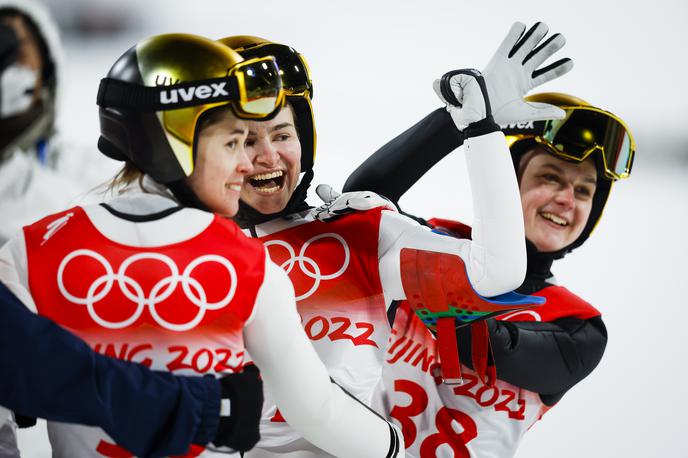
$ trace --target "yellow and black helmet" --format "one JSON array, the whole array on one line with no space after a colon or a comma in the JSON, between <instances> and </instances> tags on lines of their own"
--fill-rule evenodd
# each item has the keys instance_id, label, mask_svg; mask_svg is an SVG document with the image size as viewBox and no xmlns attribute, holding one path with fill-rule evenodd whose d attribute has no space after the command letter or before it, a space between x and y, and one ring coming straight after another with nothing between
<instances>
[{"instance_id":1,"label":"yellow and black helmet","mask_svg":"<svg viewBox=\"0 0 688 458\"><path fill-rule=\"evenodd\" d=\"M278 69L272 57L245 59L228 47L206 38L188 34L166 34L152 37L133 46L117 60L101 83L98 95L101 135L97 146L105 155L118 160L131 162L143 172L150 175L158 182L167 184L179 181L193 173L195 160L194 153L198 123L202 116L217 107L229 107L237 117L244 119L266 119L276 115L284 101Z\"/></svg>"},{"instance_id":2,"label":"yellow and black helmet","mask_svg":"<svg viewBox=\"0 0 688 458\"><path fill-rule=\"evenodd\" d=\"M307 172L313 168L316 150L316 131L311 101L313 97L313 87L310 70L306 60L302 55L289 46L273 42L266 39L254 36L243 35L223 38L218 41L235 50L245 59L273 56L278 66L286 98L294 110L297 130L302 149L301 164L301 172Z\"/></svg>"},{"instance_id":3,"label":"yellow and black helmet","mask_svg":"<svg viewBox=\"0 0 688 458\"><path fill-rule=\"evenodd\" d=\"M515 168L518 174L521 157L533 148L539 145L552 154L564 160L574 162L582 162L590 157L594 158L598 173L598 181L590 217L580 237L562 251L562 255L581 245L589 236L599 222L614 181L630 177L636 146L631 133L624 121L612 113L594 106L580 98L562 93L541 93L526 97L527 102L544 103L557 106L564 110L565 118L558 120L535 121L512 124L502 127L509 145Z\"/></svg>"}]
</instances>

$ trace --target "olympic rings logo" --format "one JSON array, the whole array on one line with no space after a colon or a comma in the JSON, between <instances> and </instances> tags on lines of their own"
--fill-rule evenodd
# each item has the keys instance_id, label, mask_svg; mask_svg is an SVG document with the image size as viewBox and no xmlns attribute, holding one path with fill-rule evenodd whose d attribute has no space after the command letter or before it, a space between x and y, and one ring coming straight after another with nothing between
<instances>
[{"instance_id":1,"label":"olympic rings logo","mask_svg":"<svg viewBox=\"0 0 688 458\"><path fill-rule=\"evenodd\" d=\"M307 276L314 280L313 284L308 291L296 297L297 301L303 300L314 294L322 281L335 279L343 274L346 270L350 262L350 250L344 238L335 233L324 233L312 237L305 242L297 255L293 247L287 242L280 240L271 240L263 243L267 251L270 246L280 246L286 249L290 255L289 259L280 265L289 274L292 270L294 266L298 264L300 270ZM315 260L310 257L306 256L306 251L313 242L326 238L331 238L336 240L342 247L344 251L344 260L340 268L332 274L323 274L319 266Z\"/></svg>"},{"instance_id":2,"label":"olympic rings logo","mask_svg":"<svg viewBox=\"0 0 688 458\"><path fill-rule=\"evenodd\" d=\"M160 326L171 331L188 331L200 323L207 310L219 310L228 305L233 298L237 287L237 276L235 268L229 260L218 255L204 255L192 260L180 275L179 269L173 260L167 256L150 252L138 253L127 258L120 266L116 273L106 258L97 252L86 249L78 249L66 256L59 265L57 276L58 287L64 298L75 304L85 305L89 315L97 324L109 329L119 329L127 327L136 321L147 306L151 315ZM64 283L64 273L69 263L76 258L82 256L92 258L103 266L105 273L90 284L85 297L77 297L69 292ZM208 302L206 292L202 284L190 275L200 264L214 262L225 268L230 278L229 292L218 302ZM172 323L163 318L157 311L156 306L171 296L180 284L187 299L198 308L196 316L186 323ZM109 294L115 282L124 296L138 306L132 315L120 321L109 321L101 317L94 306ZM146 296L141 285L133 278L127 275L127 269L135 263L144 260L160 261L169 268L169 275L157 282Z\"/></svg>"}]
</instances>

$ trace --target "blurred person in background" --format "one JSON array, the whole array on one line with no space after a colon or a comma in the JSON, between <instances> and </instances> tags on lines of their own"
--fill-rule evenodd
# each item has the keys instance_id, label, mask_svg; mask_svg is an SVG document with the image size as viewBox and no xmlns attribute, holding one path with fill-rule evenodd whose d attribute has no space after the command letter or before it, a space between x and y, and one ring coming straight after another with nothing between
<instances>
[{"instance_id":1,"label":"blurred person in background","mask_svg":"<svg viewBox=\"0 0 688 458\"><path fill-rule=\"evenodd\" d=\"M93 163L94 154L88 154L80 148L64 145L56 131L56 118L60 102L63 73L62 50L57 27L49 13L42 5L32 0L0 0L0 215L0 244L5 241L22 226L49 212L65 208L111 175L107 165Z\"/></svg>"},{"instance_id":2,"label":"blurred person in background","mask_svg":"<svg viewBox=\"0 0 688 458\"><path fill-rule=\"evenodd\" d=\"M515 291L548 299L543 307L487 320L486 325L461 329L457 333L466 381L452 390L437 384L431 373L424 372L401 352L389 355L385 369L385 408L403 427L408 450L411 455L432 456L440 445L446 444L460 456L513 456L524 433L563 397L565 393L591 373L601 360L607 343L607 333L600 311L558 283L551 271L552 263L583 244L598 224L614 182L630 175L635 149L633 138L625 123L615 115L570 95L555 93L544 93L527 97L526 102L535 106L544 103L564 111L564 118L541 121L523 120L503 124L518 179L525 226L528 266L524 283ZM344 189L350 191L365 189L378 192L397 202L421 176L464 141L457 128L455 111L462 95L453 84L450 71L434 87L447 108L438 109L372 155L349 177ZM431 353L436 351L434 338L407 307L400 307L394 326L396 343L405 338L409 345L417 344ZM452 220L415 218L424 224L453 236L470 237L472 228ZM488 369L482 377L476 366L488 363ZM422 430L421 424L437 424L435 430ZM490 343L487 353L481 346L487 337ZM451 422L462 425L459 434Z\"/></svg>"}]
</instances>

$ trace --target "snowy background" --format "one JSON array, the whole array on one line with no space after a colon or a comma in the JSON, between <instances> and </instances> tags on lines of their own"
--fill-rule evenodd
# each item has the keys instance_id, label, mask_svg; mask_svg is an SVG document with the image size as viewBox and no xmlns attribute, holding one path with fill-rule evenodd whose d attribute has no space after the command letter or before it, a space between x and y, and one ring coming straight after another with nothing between
<instances>
[{"instance_id":1,"label":"snowy background","mask_svg":"<svg viewBox=\"0 0 688 458\"><path fill-rule=\"evenodd\" d=\"M604 359L595 372L576 387L527 434L516 457L688 457L686 440L688 393L684 387L688 375L682 325L688 321L684 291L688 250L684 237L688 214L688 92L686 60L688 5L684 0L659 0L638 3L594 0L563 2L528 0L504 2L374 1L320 2L262 0L253 2L209 1L53 0L47 2L63 23L67 67L61 129L67 141L95 148L98 132L95 98L98 82L121 52L148 35L169 32L189 32L217 38L237 34L259 35L294 46L308 58L314 77L318 148L315 183L325 182L340 188L348 175L367 155L438 106L430 82L449 69L484 66L515 19L530 24L540 19L569 40L560 57L569 56L576 62L573 72L541 89L574 94L621 116L633 130L638 148L632 179L616 184L601 224L586 245L553 267L561 283L602 310L611 337ZM463 159L460 149L422 180L402 202L404 209L420 215L453 217L471 222L472 214ZM43 426L20 433L26 458L51 456Z\"/></svg>"}]
</instances>

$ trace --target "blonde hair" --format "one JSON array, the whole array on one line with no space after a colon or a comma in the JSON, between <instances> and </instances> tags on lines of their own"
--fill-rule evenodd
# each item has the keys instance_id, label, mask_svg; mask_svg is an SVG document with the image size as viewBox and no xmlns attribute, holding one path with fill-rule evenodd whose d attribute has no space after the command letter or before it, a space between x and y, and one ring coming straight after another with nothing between
<instances>
[{"instance_id":1,"label":"blonde hair","mask_svg":"<svg viewBox=\"0 0 688 458\"><path fill-rule=\"evenodd\" d=\"M124 165L110 181L107 186L105 192L114 194L136 183L143 189L143 182L145 174L140 170L130 161L125 161Z\"/></svg>"}]
</instances>

